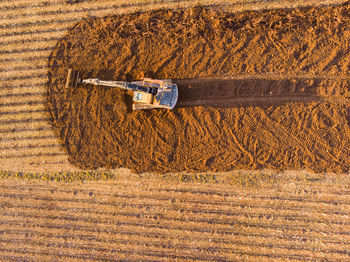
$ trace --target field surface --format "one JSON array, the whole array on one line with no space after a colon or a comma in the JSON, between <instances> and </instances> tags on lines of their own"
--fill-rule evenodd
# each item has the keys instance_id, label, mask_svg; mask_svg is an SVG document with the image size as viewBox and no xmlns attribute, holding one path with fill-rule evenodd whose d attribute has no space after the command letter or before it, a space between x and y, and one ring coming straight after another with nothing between
<instances>
[{"instance_id":1,"label":"field surface","mask_svg":"<svg viewBox=\"0 0 350 262\"><path fill-rule=\"evenodd\" d=\"M75 261L88 260L105 261L120 260L155 261L350 261L349 179L347 174L313 174L297 171L279 173L266 171L253 172L199 173L187 173L160 175L148 174L135 175L124 169L115 170L100 181L86 173L74 173L77 177L70 175L81 167L105 167L122 166L137 169L132 161L140 161L142 154L133 159L125 157L90 161L102 147L99 143L93 155L88 154L79 159L65 139L66 122L54 117L52 104L47 108L47 83L55 72L52 54L59 49L66 35L74 36L73 26L91 21L101 21L99 17L165 8L178 9L193 6L193 1L149 1L145 0L123 1L0 0L0 169L14 172L0 172L0 261ZM320 11L325 16L315 16L314 21L321 31L307 33L315 38L304 38L311 46L289 46L293 51L289 66L297 62L300 68L273 68L274 62L270 63L270 70L262 71L262 64L242 52L234 53L244 55L233 59L246 60L246 67L241 62L227 77L212 81L226 81L227 86L241 86L230 97L229 118L238 113L240 119L235 128L255 127L256 143L265 136L273 151L287 141L293 150L298 147L306 154L296 162L292 161L297 155L263 155L254 142L245 139L243 129L237 133L244 139L230 141L239 164L227 167L228 159L220 164L220 157L233 157L228 154L202 159L200 148L186 148L194 158L185 160L186 153L173 159L167 154L157 155L158 150L153 150L155 159L177 160L171 168L159 164L158 172L178 169L207 171L247 167L254 168L266 167L279 169L279 162L285 168L304 167L318 171L346 172L349 167L349 108L344 98L349 87L349 26L340 27L349 19L348 6L329 6L346 2L342 0L264 1L198 1L203 5L217 10L240 11L309 6L309 17ZM182 80L181 85L187 95L183 97L178 110L185 120L202 113L202 107L191 108L196 105L209 106L205 114L209 124L222 116L211 111L210 106L226 104L227 89L211 94L202 91L205 86L202 81L189 89L186 80ZM257 38L248 38L235 50L256 49L256 44L268 42L271 46L265 50L283 54L285 46L273 35L260 35L262 42ZM201 124L198 120L191 130L179 129L184 134L196 134L193 139L212 137L216 135L200 128ZM263 101L250 101L248 93L258 83L262 84ZM300 115L284 102L292 98L296 102L309 102ZM297 124L293 130L286 129L283 124L288 114L305 121ZM277 30L294 16L287 16L283 23L278 19L269 25ZM217 67L215 72L194 75L201 78L222 76ZM128 77L141 77L140 70L124 76L113 70L113 76ZM259 133L265 123L276 128L270 133ZM313 39L320 37L327 40L312 49ZM244 23L244 29L253 32L258 29L249 23ZM155 138L159 146L164 146L160 132ZM146 162L143 170L152 170L153 163ZM92 94L102 99L105 94L94 90ZM246 99L237 101L236 96L242 91ZM159 76L165 77L164 67L158 68ZM274 95L266 107L266 101L271 91ZM111 76L111 72L100 71L100 75ZM334 93L339 101L328 101ZM81 88L78 93L83 99L86 94ZM273 58L283 60L283 56L269 55ZM117 92L109 96L118 98L121 94ZM171 123L162 123L161 127L168 128ZM308 152L307 148L316 148L317 152ZM264 104L251 107L251 102ZM310 55L318 50L322 51L315 56ZM215 144L200 144L212 148ZM21 172L40 172L33 175ZM248 152L256 152L252 159ZM267 162L271 156L276 162ZM247 109L252 117L246 117ZM126 101L124 111L129 109ZM297 133L294 138L289 131ZM177 167L177 162L186 165ZM102 29L109 24L101 24Z\"/></svg>"},{"instance_id":2,"label":"field surface","mask_svg":"<svg viewBox=\"0 0 350 262\"><path fill-rule=\"evenodd\" d=\"M317 176L283 174L278 176L261 179L257 187L239 187L232 185L223 179L225 175L220 176L221 181L202 183L191 182L191 178L184 176L179 180L175 177L161 178L155 175L133 176L125 176L120 173L112 180L104 182L94 181L62 183L37 180L4 179L0 180L0 260L34 261L77 261L83 259L94 261L128 260L143 261L350 261L350 231L349 196L350 192L348 176ZM230 174L237 177L244 174Z\"/></svg>"}]
</instances>

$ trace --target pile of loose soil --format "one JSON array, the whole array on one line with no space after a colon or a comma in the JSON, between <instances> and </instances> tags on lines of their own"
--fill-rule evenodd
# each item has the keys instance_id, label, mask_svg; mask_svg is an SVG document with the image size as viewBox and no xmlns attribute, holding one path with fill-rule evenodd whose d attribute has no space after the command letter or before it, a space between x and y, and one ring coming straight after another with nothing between
<instances>
[{"instance_id":1,"label":"pile of loose soil","mask_svg":"<svg viewBox=\"0 0 350 262\"><path fill-rule=\"evenodd\" d=\"M106 87L80 86L75 90L65 88L65 80L68 68L78 69L84 77L96 77L106 80L136 80L144 77L176 79L195 78L213 78L225 76L246 75L254 76L276 74L288 79L300 75L317 76L328 80L317 82L317 86L328 94L343 94L339 87L349 90L348 75L350 63L350 6L348 2L340 6L286 10L272 10L256 12L232 13L200 7L183 10L163 10L85 20L73 27L57 45L49 58L48 105L54 125L60 138L65 144L72 163L84 169L127 167L137 172L154 171L158 172L179 171L225 171L235 169L255 169L259 168L286 169L307 169L315 171L348 172L350 165L350 108L344 104L321 102L252 105L178 107L172 110L131 111L131 92ZM249 91L248 96L261 94L259 80L243 79L241 85ZM180 99L196 100L196 92L184 86L180 91ZM203 85L206 94L220 91L220 86L210 90L210 85ZM312 76L305 88L314 93L314 86ZM279 81L276 89L283 89L284 81Z\"/></svg>"}]
</instances>

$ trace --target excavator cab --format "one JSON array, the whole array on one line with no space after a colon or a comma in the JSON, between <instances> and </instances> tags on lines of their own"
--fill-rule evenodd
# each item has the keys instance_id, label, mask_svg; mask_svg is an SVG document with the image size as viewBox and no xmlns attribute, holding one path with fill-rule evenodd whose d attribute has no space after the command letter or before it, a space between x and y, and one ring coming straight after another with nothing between
<instances>
[{"instance_id":1,"label":"excavator cab","mask_svg":"<svg viewBox=\"0 0 350 262\"><path fill-rule=\"evenodd\" d=\"M133 108L134 110L143 109L163 108L168 109L173 109L176 104L178 96L178 92L177 85L173 83L170 79L160 80L152 79L148 78L144 78L140 84L145 87L152 88L157 91L153 94L142 92L134 91L133 100L134 101Z\"/></svg>"}]
</instances>

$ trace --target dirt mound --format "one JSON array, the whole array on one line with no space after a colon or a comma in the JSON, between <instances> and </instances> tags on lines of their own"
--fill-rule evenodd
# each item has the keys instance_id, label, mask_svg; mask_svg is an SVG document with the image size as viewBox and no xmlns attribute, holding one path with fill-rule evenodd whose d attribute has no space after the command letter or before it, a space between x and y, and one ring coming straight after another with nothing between
<instances>
[{"instance_id":1,"label":"dirt mound","mask_svg":"<svg viewBox=\"0 0 350 262\"><path fill-rule=\"evenodd\" d=\"M350 164L350 110L348 105L322 102L270 104L249 105L233 105L185 107L173 110L131 111L131 94L117 89L90 86L80 87L76 91L64 87L67 68L78 69L86 77L96 77L108 80L133 80L145 77L178 79L191 78L204 78L241 75L250 76L266 75L268 79L259 81L243 77L240 86L248 92L237 91L233 92L248 97L261 96L261 84L278 96L285 85L306 95L342 96L350 90L347 75L349 68L350 4L340 6L256 12L232 13L198 7L186 10L164 10L87 20L78 23L57 45L49 59L48 104L55 127L61 140L65 143L71 162L82 168L106 167L111 168L126 167L138 172L151 171L165 172L172 171L223 171L237 168L250 169L263 168L286 169L308 169L316 171L348 172ZM180 101L198 101L198 93L185 85L180 88ZM226 88L203 86L199 93L214 96ZM288 80L288 82L270 77L272 73ZM299 80L307 74L308 80ZM321 79L312 79L316 75Z\"/></svg>"}]
</instances>

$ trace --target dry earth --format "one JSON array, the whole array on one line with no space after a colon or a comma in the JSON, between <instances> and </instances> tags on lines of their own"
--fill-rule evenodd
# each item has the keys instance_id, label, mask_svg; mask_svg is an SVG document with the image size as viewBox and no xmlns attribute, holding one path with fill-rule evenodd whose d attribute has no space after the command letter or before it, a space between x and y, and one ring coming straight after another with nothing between
<instances>
[{"instance_id":1,"label":"dry earth","mask_svg":"<svg viewBox=\"0 0 350 262\"><path fill-rule=\"evenodd\" d=\"M198 7L173 11L163 10L86 20L79 23L57 44L49 59L49 88L48 97L50 112L59 136L66 147L72 162L82 168L116 168L125 167L138 172L225 171L236 169L306 169L316 172L348 172L350 165L350 85L348 72L350 67L350 29L350 3L337 6L283 10L269 10L256 12L228 13L220 9ZM132 94L116 88L90 86L66 87L65 81L69 67L79 70L83 78L96 77L106 80L137 80L144 76L159 79L175 79L179 86L179 108L169 110L131 111ZM231 79L213 80L202 79L188 86L183 79L218 78L231 75ZM306 103L289 103L297 99ZM273 105L274 100L281 105ZM213 106L220 102L222 106Z\"/></svg>"}]
</instances>

